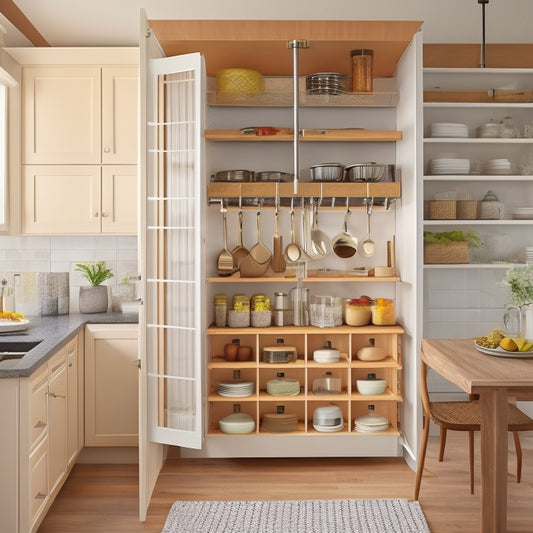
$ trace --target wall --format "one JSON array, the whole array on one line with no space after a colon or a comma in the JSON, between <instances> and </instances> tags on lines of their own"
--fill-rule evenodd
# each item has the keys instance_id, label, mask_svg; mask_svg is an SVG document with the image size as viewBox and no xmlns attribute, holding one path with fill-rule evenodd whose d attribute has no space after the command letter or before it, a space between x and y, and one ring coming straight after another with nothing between
<instances>
[{"instance_id":1,"label":"wall","mask_svg":"<svg viewBox=\"0 0 533 533\"><path fill-rule=\"evenodd\" d=\"M87 284L74 269L76 263L90 261L106 261L107 266L112 268L114 276L104 284L109 286L110 296L117 292L117 287L126 275L138 275L137 236L81 235L82 236L0 236L0 276L13 284L13 274L20 273L22 284L17 299L17 310L27 315L39 314L38 292L36 272L70 272L70 313L79 313L78 300L79 286Z\"/></svg>"}]
</instances>

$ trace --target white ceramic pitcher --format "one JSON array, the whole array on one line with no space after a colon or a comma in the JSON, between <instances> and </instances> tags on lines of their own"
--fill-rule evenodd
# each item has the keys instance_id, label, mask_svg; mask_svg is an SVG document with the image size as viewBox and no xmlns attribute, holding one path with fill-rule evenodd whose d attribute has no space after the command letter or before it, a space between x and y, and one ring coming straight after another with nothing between
<instances>
[{"instance_id":1,"label":"white ceramic pitcher","mask_svg":"<svg viewBox=\"0 0 533 533\"><path fill-rule=\"evenodd\" d=\"M518 336L524 338L529 342L533 342L533 304L529 304L521 307L513 306L509 306L506 314L505 321L506 326L511 320L515 320L518 326Z\"/></svg>"}]
</instances>

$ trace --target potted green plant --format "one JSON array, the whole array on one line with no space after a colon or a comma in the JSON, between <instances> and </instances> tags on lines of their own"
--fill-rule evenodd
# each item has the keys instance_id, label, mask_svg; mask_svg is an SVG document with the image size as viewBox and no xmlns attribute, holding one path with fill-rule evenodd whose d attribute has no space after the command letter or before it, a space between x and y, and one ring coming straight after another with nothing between
<instances>
[{"instance_id":1,"label":"potted green plant","mask_svg":"<svg viewBox=\"0 0 533 533\"><path fill-rule=\"evenodd\" d=\"M79 307L81 313L93 313L106 312L108 308L108 291L106 286L100 284L114 276L111 269L107 267L105 261L99 261L92 263L82 263L76 264L76 271L81 272L81 276L89 282L89 286L80 286L79 299Z\"/></svg>"},{"instance_id":2,"label":"potted green plant","mask_svg":"<svg viewBox=\"0 0 533 533\"><path fill-rule=\"evenodd\" d=\"M477 233L472 230L466 231L457 230L448 232L424 232L424 264L464 264L469 263L469 247L481 247L483 242Z\"/></svg>"},{"instance_id":3,"label":"potted green plant","mask_svg":"<svg viewBox=\"0 0 533 533\"><path fill-rule=\"evenodd\" d=\"M503 285L509 288L509 300L506 306L506 312L504 315L504 325L509 329L511 319L515 316L517 335L533 342L533 265L527 265L522 268L509 268L502 282Z\"/></svg>"}]
</instances>

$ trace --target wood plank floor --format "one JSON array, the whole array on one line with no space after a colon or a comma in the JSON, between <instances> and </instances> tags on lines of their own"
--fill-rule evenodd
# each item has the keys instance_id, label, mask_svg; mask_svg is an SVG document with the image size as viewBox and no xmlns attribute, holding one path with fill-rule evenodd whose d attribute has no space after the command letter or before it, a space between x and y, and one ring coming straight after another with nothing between
<instances>
[{"instance_id":1,"label":"wood plank floor","mask_svg":"<svg viewBox=\"0 0 533 533\"><path fill-rule=\"evenodd\" d=\"M133 533L137 532L160 533L171 505L176 500L214 500L382 498L405 498L412 500L415 475L401 458L373 459L352 458L346 459L219 459L199 460L171 459L165 465L157 482L146 522L138 522L138 478L136 465L76 465L37 533ZM467 435L449 431L444 463L437 462L438 438L430 438L420 498L420 503L433 533L475 533L479 527L480 500L479 493L479 435L476 435L476 495L469 495ZM513 445L510 441L509 467L508 533L532 533L533 526L533 437L526 436L521 438L524 452L522 482L516 483L516 464Z\"/></svg>"}]
</instances>

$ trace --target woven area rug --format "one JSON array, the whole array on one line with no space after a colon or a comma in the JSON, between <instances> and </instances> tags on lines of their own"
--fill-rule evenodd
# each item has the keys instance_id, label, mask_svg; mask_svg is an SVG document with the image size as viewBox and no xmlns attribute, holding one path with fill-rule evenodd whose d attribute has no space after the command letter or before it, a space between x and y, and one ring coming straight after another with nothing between
<instances>
[{"instance_id":1,"label":"woven area rug","mask_svg":"<svg viewBox=\"0 0 533 533\"><path fill-rule=\"evenodd\" d=\"M343 499L339 500L250 501L178 501L173 504L168 516L162 533L429 533L429 528L418 502L410 502L405 499Z\"/></svg>"}]
</instances>

